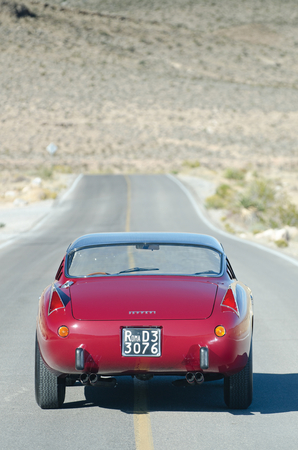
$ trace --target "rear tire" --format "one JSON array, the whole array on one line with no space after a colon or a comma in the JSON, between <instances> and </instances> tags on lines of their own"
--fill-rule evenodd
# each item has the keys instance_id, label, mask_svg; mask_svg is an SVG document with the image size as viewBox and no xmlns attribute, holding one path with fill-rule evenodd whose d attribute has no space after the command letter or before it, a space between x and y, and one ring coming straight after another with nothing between
<instances>
[{"instance_id":1,"label":"rear tire","mask_svg":"<svg viewBox=\"0 0 298 450\"><path fill-rule=\"evenodd\" d=\"M49 371L44 362L41 356L38 343L36 338L35 351L35 396L37 404L43 409L56 409L61 407L64 401L65 397L65 379L61 379L57 377Z\"/></svg>"},{"instance_id":2,"label":"rear tire","mask_svg":"<svg viewBox=\"0 0 298 450\"><path fill-rule=\"evenodd\" d=\"M231 376L225 377L224 382L224 400L229 409L247 409L250 405L252 401L253 393L253 371L252 360L253 356L252 351L252 343L251 345L250 354L246 365L243 370Z\"/></svg>"}]
</instances>

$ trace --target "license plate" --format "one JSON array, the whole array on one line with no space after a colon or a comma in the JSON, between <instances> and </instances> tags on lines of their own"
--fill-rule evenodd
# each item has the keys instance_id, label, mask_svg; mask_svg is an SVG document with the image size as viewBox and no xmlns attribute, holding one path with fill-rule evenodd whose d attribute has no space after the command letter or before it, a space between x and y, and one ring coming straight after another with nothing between
<instances>
[{"instance_id":1,"label":"license plate","mask_svg":"<svg viewBox=\"0 0 298 450\"><path fill-rule=\"evenodd\" d=\"M160 344L161 340L160 337L161 333L159 328L122 328L122 356L130 356L157 357L161 356Z\"/></svg>"}]
</instances>

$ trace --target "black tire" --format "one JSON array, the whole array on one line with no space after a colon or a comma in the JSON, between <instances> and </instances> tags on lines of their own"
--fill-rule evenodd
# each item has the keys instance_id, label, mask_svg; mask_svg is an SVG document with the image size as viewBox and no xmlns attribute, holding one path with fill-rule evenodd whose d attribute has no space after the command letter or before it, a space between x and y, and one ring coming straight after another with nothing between
<instances>
[{"instance_id":1,"label":"black tire","mask_svg":"<svg viewBox=\"0 0 298 450\"><path fill-rule=\"evenodd\" d=\"M65 379L56 377L54 374L49 371L44 362L41 356L38 343L36 338L35 351L35 396L37 404L43 409L56 409L61 407L64 401L65 397Z\"/></svg>"},{"instance_id":2,"label":"black tire","mask_svg":"<svg viewBox=\"0 0 298 450\"><path fill-rule=\"evenodd\" d=\"M253 360L252 343L251 345L250 354L246 365L243 370L238 373L228 377L229 376L225 377L224 382L224 400L229 409L247 409L250 405L252 401L253 393L253 369L252 358Z\"/></svg>"}]
</instances>

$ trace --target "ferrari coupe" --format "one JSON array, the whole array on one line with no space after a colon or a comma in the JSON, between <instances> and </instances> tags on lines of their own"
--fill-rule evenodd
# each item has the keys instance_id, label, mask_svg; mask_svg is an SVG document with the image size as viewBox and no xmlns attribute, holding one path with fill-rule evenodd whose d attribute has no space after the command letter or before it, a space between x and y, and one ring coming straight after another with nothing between
<instances>
[{"instance_id":1,"label":"ferrari coupe","mask_svg":"<svg viewBox=\"0 0 298 450\"><path fill-rule=\"evenodd\" d=\"M253 379L252 362L253 302L251 290L237 278L221 244L212 236L186 233L130 233L100 233L85 235L77 239L69 246L56 274L54 282L45 289L40 297L37 322L35 358L35 392L37 404L44 409L61 407L64 401L66 387L72 384L98 386L116 384L116 377L131 376L145 381L155 376L170 376L183 377L185 385L197 385L210 380L223 379L224 401L229 409L245 409L251 404Z\"/></svg>"}]
</instances>

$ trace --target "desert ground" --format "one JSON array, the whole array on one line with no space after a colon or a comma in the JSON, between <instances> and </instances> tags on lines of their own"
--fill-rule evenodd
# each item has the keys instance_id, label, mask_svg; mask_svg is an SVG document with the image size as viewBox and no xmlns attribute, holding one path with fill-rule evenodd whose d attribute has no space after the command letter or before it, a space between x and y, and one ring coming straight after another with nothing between
<instances>
[{"instance_id":1,"label":"desert ground","mask_svg":"<svg viewBox=\"0 0 298 450\"><path fill-rule=\"evenodd\" d=\"M115 0L23 1L0 0L0 234L10 229L4 218L4 211L16 209L26 211L35 203L52 202L65 189L78 173L173 173L197 191L199 178L209 183L208 196L221 184L232 185L233 190L242 192L247 184L260 179L278 189L279 200L298 207L298 11L296 0L196 0ZM262 218L263 224L253 227L254 206L247 203L238 214L226 207L208 212L219 225L231 232L253 237L255 233L266 231L272 221ZM295 231L298 221L295 210L292 219L286 223L274 223L272 228L288 226L287 245L282 251L298 254ZM232 170L245 175L241 180L225 175ZM52 156L46 149L52 142L58 150ZM229 218L229 228L223 220Z\"/></svg>"}]
</instances>

